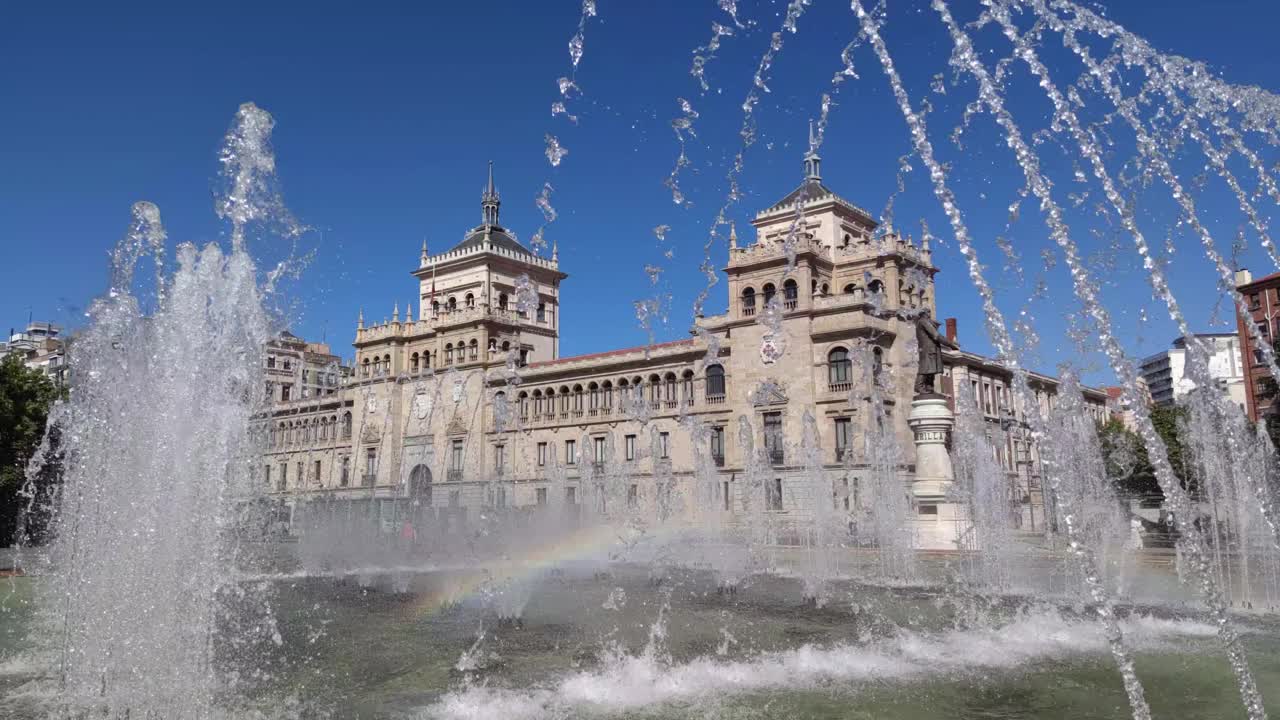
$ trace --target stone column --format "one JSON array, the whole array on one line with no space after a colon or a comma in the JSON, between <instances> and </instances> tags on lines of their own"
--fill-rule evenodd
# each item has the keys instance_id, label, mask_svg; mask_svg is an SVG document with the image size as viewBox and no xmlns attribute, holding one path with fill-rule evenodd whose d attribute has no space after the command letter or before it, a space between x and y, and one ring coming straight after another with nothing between
<instances>
[{"instance_id":1,"label":"stone column","mask_svg":"<svg viewBox=\"0 0 1280 720\"><path fill-rule=\"evenodd\" d=\"M954 426L954 417L944 396L936 394L920 395L913 400L908 422L913 431L916 450L915 476L911 485L911 493L916 509L914 536L917 549L959 550L967 537L970 524L965 506L950 501L949 494L954 481L953 467L946 445L949 434Z\"/></svg>"}]
</instances>

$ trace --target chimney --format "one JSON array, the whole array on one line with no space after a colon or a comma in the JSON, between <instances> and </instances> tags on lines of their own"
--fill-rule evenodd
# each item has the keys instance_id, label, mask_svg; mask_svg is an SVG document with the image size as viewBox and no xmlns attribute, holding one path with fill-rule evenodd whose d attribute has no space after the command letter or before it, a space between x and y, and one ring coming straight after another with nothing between
<instances>
[{"instance_id":1,"label":"chimney","mask_svg":"<svg viewBox=\"0 0 1280 720\"><path fill-rule=\"evenodd\" d=\"M957 321L955 317L945 318L945 335L947 339L953 342L957 342Z\"/></svg>"},{"instance_id":2,"label":"chimney","mask_svg":"<svg viewBox=\"0 0 1280 720\"><path fill-rule=\"evenodd\" d=\"M1252 276L1250 272L1247 268L1240 268L1235 273L1235 285L1238 287L1252 283Z\"/></svg>"}]
</instances>

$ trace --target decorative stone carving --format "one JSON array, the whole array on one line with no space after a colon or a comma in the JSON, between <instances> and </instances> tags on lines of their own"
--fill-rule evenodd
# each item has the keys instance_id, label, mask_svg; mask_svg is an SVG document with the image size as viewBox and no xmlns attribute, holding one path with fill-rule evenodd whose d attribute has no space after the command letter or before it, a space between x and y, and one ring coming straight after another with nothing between
<instances>
[{"instance_id":1,"label":"decorative stone carving","mask_svg":"<svg viewBox=\"0 0 1280 720\"><path fill-rule=\"evenodd\" d=\"M754 407L763 407L787 404L788 398L783 384L773 379L768 379L763 382L751 393L750 400Z\"/></svg>"}]
</instances>

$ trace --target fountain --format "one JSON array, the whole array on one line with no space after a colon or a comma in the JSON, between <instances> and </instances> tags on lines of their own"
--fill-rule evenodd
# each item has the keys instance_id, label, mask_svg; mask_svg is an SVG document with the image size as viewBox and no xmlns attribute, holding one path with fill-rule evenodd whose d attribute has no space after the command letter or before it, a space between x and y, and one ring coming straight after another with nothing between
<instances>
[{"instance_id":1,"label":"fountain","mask_svg":"<svg viewBox=\"0 0 1280 720\"><path fill-rule=\"evenodd\" d=\"M60 494L36 496L27 512L57 529L47 551L25 553L29 577L0 598L0 708L13 717L842 717L855 704L871 717L1267 715L1265 700L1279 692L1280 520L1275 449L1264 431L1214 388L1209 360L1171 286L1167 254L1137 207L1159 187L1155 208L1176 208L1171 235L1186 232L1243 318L1231 266L1201 205L1210 181L1220 181L1248 236L1280 267L1266 222L1267 201L1280 202L1273 165L1280 105L1271 93L1227 84L1198 64L1166 53L1071 0L983 0L973 18L935 0L916 19L948 49L949 82L942 72L917 89L917 77L894 62L895 7L852 0L847 18L853 37L810 125L802 186L758 217L742 245L732 219L772 72L805 19L811 0L790 0L754 69L727 178L727 195L710 222L690 340L655 345L672 300L658 294L635 303L648 346L612 354L620 370L579 382L571 362L524 362L531 348L493 337L453 347L434 366L385 355L353 374L334 403L351 414L340 486L324 486L319 464L330 456L309 448L280 462L280 486L267 485L285 412L262 397L267 348L279 324L266 309L289 262L264 273L249 247L256 232L297 239L302 231L276 190L271 115L249 103L239 109L221 152L225 185L217 213L229 226L227 243L178 244L171 268L166 231L148 202L134 205L127 235L115 246L108 288L71 353L75 390L54 412L67 459ZM1188 374L1198 388L1184 400L1179 437L1186 438L1177 462L1144 401L1131 357L1121 342L1119 308L1084 240L1101 225L1133 252L1160 305L1188 339ZM1052 313L1047 287L1070 287L1069 333L1083 357L1099 356L1123 386L1138 444L1123 451L1152 467L1176 549L1140 548L1140 521L1113 476L1084 378L1098 369L1066 364L1050 379L1028 367L1038 361L1036 313ZM910 147L880 221L829 191L820 161L839 91L883 77ZM935 328L936 229L919 244L893 225L912 192L936 200L983 308L994 359L973 356ZM488 277L458 317L499 317L509 325L544 322L545 304L558 301L559 245L547 258L526 249L498 222L499 194L489 173L481 225L467 237L520 269L499 298ZM710 71L725 39L746 44L755 25L732 0L694 55L695 101L679 98L678 156L662 190L683 213L691 208L694 122L706 122ZM999 256L979 240L964 165L967 142L1010 152L1015 187L1005 234L993 244L1018 282L992 271ZM597 7L585 0L552 120L578 124L578 74ZM444 331L428 303L367 327L361 312L357 337L375 341ZM820 268L891 257L896 274L848 276L846 289L827 289ZM996 402L955 368L997 365L1008 377ZM552 169L574 162L572 133L541 137ZM545 221L529 244L545 254L553 208L549 181L534 200ZM1266 332L1244 321L1258 349L1257 366L1280 376ZM721 277L730 278L730 309L717 317L703 311ZM1017 88L1036 88L1049 120L1011 101ZM1047 240L1039 249L1020 206L1034 198ZM434 294L438 259L423 247L418 273ZM712 262L725 225L730 259L723 277ZM1002 306L1022 287L1032 287L1016 317ZM677 240L663 223L653 230L660 249ZM360 484L347 484L348 465L363 459ZM1203 174L1186 179L1187 152Z\"/></svg>"}]
</instances>

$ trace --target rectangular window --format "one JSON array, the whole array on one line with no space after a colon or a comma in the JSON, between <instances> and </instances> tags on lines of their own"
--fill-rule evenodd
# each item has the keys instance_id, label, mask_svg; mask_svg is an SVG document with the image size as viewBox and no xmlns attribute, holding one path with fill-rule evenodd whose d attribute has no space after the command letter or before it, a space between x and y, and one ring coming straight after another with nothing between
<instances>
[{"instance_id":1,"label":"rectangular window","mask_svg":"<svg viewBox=\"0 0 1280 720\"><path fill-rule=\"evenodd\" d=\"M377 470L377 451L373 448L368 448L366 451L366 469L365 474L369 476L375 475Z\"/></svg>"},{"instance_id":2,"label":"rectangular window","mask_svg":"<svg viewBox=\"0 0 1280 720\"><path fill-rule=\"evenodd\" d=\"M451 446L450 469L454 471L461 471L463 466L463 459L464 445L462 440L454 440Z\"/></svg>"},{"instance_id":3,"label":"rectangular window","mask_svg":"<svg viewBox=\"0 0 1280 720\"><path fill-rule=\"evenodd\" d=\"M766 490L766 506L769 510L776 511L780 511L783 509L782 494L782 482L781 478L775 478L770 484L767 480L765 484Z\"/></svg>"},{"instance_id":4,"label":"rectangular window","mask_svg":"<svg viewBox=\"0 0 1280 720\"><path fill-rule=\"evenodd\" d=\"M539 442L537 445L537 464L540 468L546 466L548 442Z\"/></svg>"},{"instance_id":5,"label":"rectangular window","mask_svg":"<svg viewBox=\"0 0 1280 720\"><path fill-rule=\"evenodd\" d=\"M296 473L297 482L301 485L305 483L305 466L303 462L297 462L296 466L297 474Z\"/></svg>"},{"instance_id":6,"label":"rectangular window","mask_svg":"<svg viewBox=\"0 0 1280 720\"><path fill-rule=\"evenodd\" d=\"M502 474L505 469L505 445L494 445L494 467L497 473Z\"/></svg>"},{"instance_id":7,"label":"rectangular window","mask_svg":"<svg viewBox=\"0 0 1280 720\"><path fill-rule=\"evenodd\" d=\"M279 473L278 488L282 491L287 488L288 468L287 463L281 462L279 468L280 472Z\"/></svg>"},{"instance_id":8,"label":"rectangular window","mask_svg":"<svg viewBox=\"0 0 1280 720\"><path fill-rule=\"evenodd\" d=\"M313 479L318 485L321 481L321 460L315 460L313 466Z\"/></svg>"},{"instance_id":9,"label":"rectangular window","mask_svg":"<svg viewBox=\"0 0 1280 720\"><path fill-rule=\"evenodd\" d=\"M265 465L265 487L271 490L272 470L270 465Z\"/></svg>"},{"instance_id":10,"label":"rectangular window","mask_svg":"<svg viewBox=\"0 0 1280 720\"><path fill-rule=\"evenodd\" d=\"M625 451L625 458L628 462L636 459L636 435L631 434L624 437Z\"/></svg>"},{"instance_id":11,"label":"rectangular window","mask_svg":"<svg viewBox=\"0 0 1280 720\"><path fill-rule=\"evenodd\" d=\"M341 464L340 485L344 487L348 486L350 481L349 476L349 472L350 458L344 455L341 459Z\"/></svg>"},{"instance_id":12,"label":"rectangular window","mask_svg":"<svg viewBox=\"0 0 1280 720\"><path fill-rule=\"evenodd\" d=\"M659 432L659 450L661 459L669 459L669 432Z\"/></svg>"},{"instance_id":13,"label":"rectangular window","mask_svg":"<svg viewBox=\"0 0 1280 720\"><path fill-rule=\"evenodd\" d=\"M576 500L576 487L567 487L565 491L565 503L568 505L575 505L577 501Z\"/></svg>"},{"instance_id":14,"label":"rectangular window","mask_svg":"<svg viewBox=\"0 0 1280 720\"><path fill-rule=\"evenodd\" d=\"M606 438L602 436L593 437L593 461L597 463L602 463L605 459Z\"/></svg>"},{"instance_id":15,"label":"rectangular window","mask_svg":"<svg viewBox=\"0 0 1280 720\"><path fill-rule=\"evenodd\" d=\"M267 368L276 368L276 356L269 356L267 359Z\"/></svg>"},{"instance_id":16,"label":"rectangular window","mask_svg":"<svg viewBox=\"0 0 1280 720\"><path fill-rule=\"evenodd\" d=\"M938 516L938 507L935 503L930 505L920 505L918 508L918 514L923 515Z\"/></svg>"},{"instance_id":17,"label":"rectangular window","mask_svg":"<svg viewBox=\"0 0 1280 720\"><path fill-rule=\"evenodd\" d=\"M576 465L577 458L576 445L576 440L565 440L565 464L571 466Z\"/></svg>"},{"instance_id":18,"label":"rectangular window","mask_svg":"<svg viewBox=\"0 0 1280 720\"><path fill-rule=\"evenodd\" d=\"M712 427L710 437L710 451L714 464L718 467L723 467L725 460L725 433L723 427Z\"/></svg>"},{"instance_id":19,"label":"rectangular window","mask_svg":"<svg viewBox=\"0 0 1280 720\"><path fill-rule=\"evenodd\" d=\"M731 510L731 486L729 481L722 481L723 508L726 512Z\"/></svg>"},{"instance_id":20,"label":"rectangular window","mask_svg":"<svg viewBox=\"0 0 1280 720\"><path fill-rule=\"evenodd\" d=\"M546 309L544 303L539 303L537 307L536 316L536 322L546 322Z\"/></svg>"},{"instance_id":21,"label":"rectangular window","mask_svg":"<svg viewBox=\"0 0 1280 720\"><path fill-rule=\"evenodd\" d=\"M781 412L771 412L763 414L764 442L772 464L782 464L784 459L784 440Z\"/></svg>"},{"instance_id":22,"label":"rectangular window","mask_svg":"<svg viewBox=\"0 0 1280 720\"><path fill-rule=\"evenodd\" d=\"M837 418L835 421L835 439L836 457L837 461L842 460L849 448L852 437L852 431L851 418Z\"/></svg>"},{"instance_id":23,"label":"rectangular window","mask_svg":"<svg viewBox=\"0 0 1280 720\"><path fill-rule=\"evenodd\" d=\"M628 508L635 508L638 504L638 484L630 484L628 487L626 500Z\"/></svg>"},{"instance_id":24,"label":"rectangular window","mask_svg":"<svg viewBox=\"0 0 1280 720\"><path fill-rule=\"evenodd\" d=\"M546 506L547 502L547 488L536 488L536 502L539 507Z\"/></svg>"},{"instance_id":25,"label":"rectangular window","mask_svg":"<svg viewBox=\"0 0 1280 720\"><path fill-rule=\"evenodd\" d=\"M1250 296L1250 303L1251 309L1259 309L1261 306L1260 297L1260 293L1252 293Z\"/></svg>"},{"instance_id":26,"label":"rectangular window","mask_svg":"<svg viewBox=\"0 0 1280 720\"><path fill-rule=\"evenodd\" d=\"M281 401L286 402L290 400L291 390L291 385L287 384L281 384Z\"/></svg>"}]
</instances>

